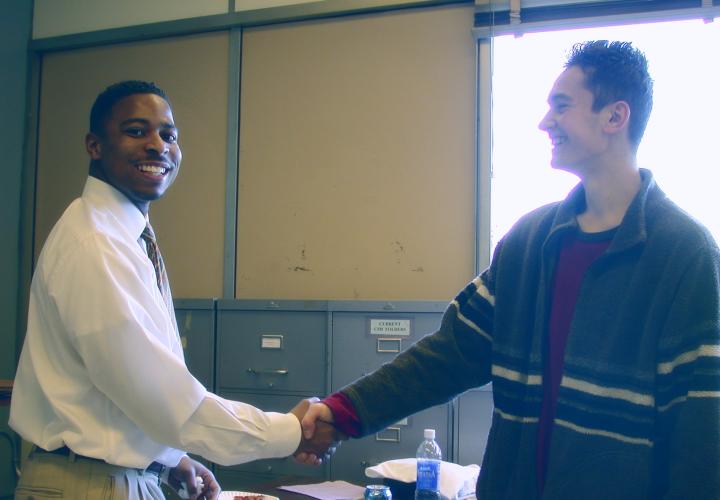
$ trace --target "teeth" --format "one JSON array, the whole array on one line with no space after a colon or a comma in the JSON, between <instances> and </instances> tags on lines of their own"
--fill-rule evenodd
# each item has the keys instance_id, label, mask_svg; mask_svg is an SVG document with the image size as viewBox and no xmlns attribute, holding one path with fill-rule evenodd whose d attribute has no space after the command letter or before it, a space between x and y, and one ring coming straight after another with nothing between
<instances>
[{"instance_id":1,"label":"teeth","mask_svg":"<svg viewBox=\"0 0 720 500\"><path fill-rule=\"evenodd\" d=\"M151 173L155 175L160 175L164 174L167 170L166 168L152 165L139 164L141 165L138 165L138 169L143 172L146 172Z\"/></svg>"}]
</instances>

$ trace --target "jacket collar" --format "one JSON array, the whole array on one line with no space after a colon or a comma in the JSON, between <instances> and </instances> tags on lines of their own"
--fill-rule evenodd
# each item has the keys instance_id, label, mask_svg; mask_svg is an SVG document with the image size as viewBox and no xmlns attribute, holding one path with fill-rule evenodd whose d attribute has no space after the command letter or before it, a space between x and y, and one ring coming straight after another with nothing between
<instances>
[{"instance_id":1,"label":"jacket collar","mask_svg":"<svg viewBox=\"0 0 720 500\"><path fill-rule=\"evenodd\" d=\"M640 168L639 172L641 177L641 186L628 208L608 250L608 253L622 252L645 242L647 238L647 220L648 212L660 201L666 196L657 185L650 170ZM578 228L576 216L585 208L585 192L583 184L579 183L559 205L546 241L552 239L568 230Z\"/></svg>"}]
</instances>

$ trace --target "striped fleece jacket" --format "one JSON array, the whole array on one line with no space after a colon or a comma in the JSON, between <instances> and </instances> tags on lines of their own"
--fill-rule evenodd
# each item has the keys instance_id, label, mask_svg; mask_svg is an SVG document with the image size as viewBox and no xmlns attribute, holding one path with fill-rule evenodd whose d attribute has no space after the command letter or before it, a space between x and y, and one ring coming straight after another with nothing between
<instances>
[{"instance_id":1,"label":"striped fleece jacket","mask_svg":"<svg viewBox=\"0 0 720 500\"><path fill-rule=\"evenodd\" d=\"M536 498L570 500L607 499L720 499L720 258L718 248L710 233L665 197L648 170L641 170L642 184L607 250L585 273L568 338L543 495L538 494L536 476L536 445L542 394L543 360L554 269L562 233L577 230L576 215L585 202L582 184L575 188L565 201L542 207L521 218L497 247L490 267L472 282L450 304L436 333L426 336L392 362L341 390L353 402L365 436L423 408L444 402L470 388L493 382L494 415L477 488L478 499L532 500Z\"/></svg>"}]
</instances>

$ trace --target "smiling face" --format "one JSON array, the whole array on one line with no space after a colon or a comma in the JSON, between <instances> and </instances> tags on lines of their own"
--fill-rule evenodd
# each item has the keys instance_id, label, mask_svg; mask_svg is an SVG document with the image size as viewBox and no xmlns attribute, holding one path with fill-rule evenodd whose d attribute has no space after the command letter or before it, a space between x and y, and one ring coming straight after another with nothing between
<instances>
[{"instance_id":1,"label":"smiling face","mask_svg":"<svg viewBox=\"0 0 720 500\"><path fill-rule=\"evenodd\" d=\"M120 100L113 106L111 114L104 124L104 132L100 134L89 133L86 138L86 147L92 161L90 174L108 183L123 193L146 215L150 202L160 198L174 181L177 176L182 156L177 140L178 135L169 104L160 96L149 93L139 93L130 95Z\"/></svg>"},{"instance_id":2,"label":"smiling face","mask_svg":"<svg viewBox=\"0 0 720 500\"><path fill-rule=\"evenodd\" d=\"M547 132L553 144L551 165L556 168L582 174L599 164L603 154L608 148L608 137L603 129L608 120L608 111L607 107L596 112L592 110L594 97L585 85L585 75L579 67L571 66L562 73L555 82L548 98L549 110L539 125L540 129Z\"/></svg>"}]
</instances>

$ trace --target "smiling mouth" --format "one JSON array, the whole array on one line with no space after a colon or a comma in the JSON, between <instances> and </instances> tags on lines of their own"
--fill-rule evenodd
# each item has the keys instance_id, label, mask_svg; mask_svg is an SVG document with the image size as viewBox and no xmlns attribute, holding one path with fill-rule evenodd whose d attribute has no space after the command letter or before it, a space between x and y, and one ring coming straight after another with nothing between
<instances>
[{"instance_id":1,"label":"smiling mouth","mask_svg":"<svg viewBox=\"0 0 720 500\"><path fill-rule=\"evenodd\" d=\"M566 140L564 137L552 137L551 140L551 142L554 147L564 144Z\"/></svg>"},{"instance_id":2,"label":"smiling mouth","mask_svg":"<svg viewBox=\"0 0 720 500\"><path fill-rule=\"evenodd\" d=\"M141 163L134 166L141 172L155 176L163 176L169 172L171 168L155 164Z\"/></svg>"}]
</instances>

